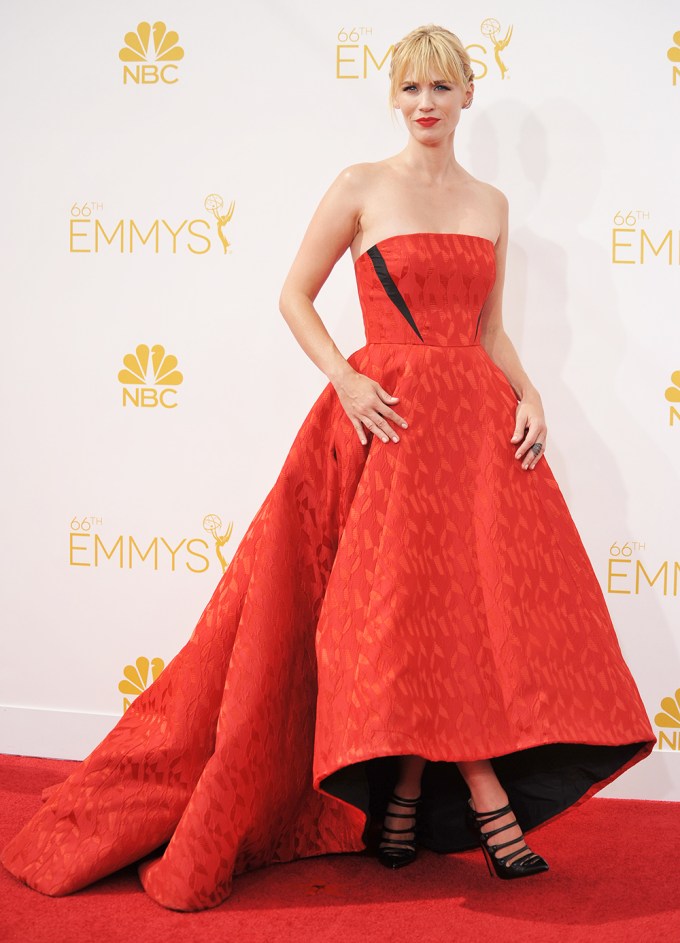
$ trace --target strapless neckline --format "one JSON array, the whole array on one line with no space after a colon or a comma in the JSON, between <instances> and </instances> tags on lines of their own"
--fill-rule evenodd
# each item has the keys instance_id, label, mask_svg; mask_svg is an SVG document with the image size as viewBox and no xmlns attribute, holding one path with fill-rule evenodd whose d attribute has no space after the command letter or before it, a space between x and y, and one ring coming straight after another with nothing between
<instances>
[{"instance_id":1,"label":"strapless neckline","mask_svg":"<svg viewBox=\"0 0 680 943\"><path fill-rule=\"evenodd\" d=\"M380 240L364 251L358 256L354 263L355 268L361 259L369 253L373 249L378 247L383 244L397 239L418 236L457 238L477 239L488 243L494 247L495 243L486 237L465 233L451 233L447 232L443 233L435 232L415 232L411 233L401 233L386 237Z\"/></svg>"}]
</instances>

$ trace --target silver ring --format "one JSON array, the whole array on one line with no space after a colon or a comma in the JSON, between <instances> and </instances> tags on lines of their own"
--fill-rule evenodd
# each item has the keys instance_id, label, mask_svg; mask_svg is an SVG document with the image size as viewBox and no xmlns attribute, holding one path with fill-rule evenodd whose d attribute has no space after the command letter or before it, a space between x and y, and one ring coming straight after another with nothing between
<instances>
[{"instance_id":1,"label":"silver ring","mask_svg":"<svg viewBox=\"0 0 680 943\"><path fill-rule=\"evenodd\" d=\"M541 452L542 448L542 443L538 442L531 446L531 450L537 455Z\"/></svg>"}]
</instances>

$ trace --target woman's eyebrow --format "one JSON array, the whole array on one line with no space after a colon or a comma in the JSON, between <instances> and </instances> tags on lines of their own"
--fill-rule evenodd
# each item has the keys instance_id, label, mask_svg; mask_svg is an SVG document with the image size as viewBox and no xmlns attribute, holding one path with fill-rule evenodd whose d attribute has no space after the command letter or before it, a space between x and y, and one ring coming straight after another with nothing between
<instances>
[{"instance_id":1,"label":"woman's eyebrow","mask_svg":"<svg viewBox=\"0 0 680 943\"><path fill-rule=\"evenodd\" d=\"M450 80L442 78L439 78L428 83L432 85L443 84L451 84ZM401 82L402 85L415 84L419 84L418 80L406 80L406 79Z\"/></svg>"}]
</instances>

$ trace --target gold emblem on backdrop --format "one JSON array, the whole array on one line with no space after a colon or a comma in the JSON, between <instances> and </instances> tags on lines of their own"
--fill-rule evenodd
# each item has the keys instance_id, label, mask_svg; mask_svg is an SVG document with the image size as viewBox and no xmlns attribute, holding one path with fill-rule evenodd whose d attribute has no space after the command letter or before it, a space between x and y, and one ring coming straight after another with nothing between
<instances>
[{"instance_id":1,"label":"gold emblem on backdrop","mask_svg":"<svg viewBox=\"0 0 680 943\"><path fill-rule=\"evenodd\" d=\"M672 83L674 86L680 83L680 31L676 31L673 35L673 44L667 51L667 59L673 64L672 77Z\"/></svg>"},{"instance_id":2,"label":"gold emblem on backdrop","mask_svg":"<svg viewBox=\"0 0 680 943\"><path fill-rule=\"evenodd\" d=\"M680 687L674 695L662 698L660 705L663 710L655 715L655 724L660 728L657 743L657 749L663 749L664 745L672 750L680 750ZM666 734L665 730L673 730Z\"/></svg>"},{"instance_id":3,"label":"gold emblem on backdrop","mask_svg":"<svg viewBox=\"0 0 680 943\"><path fill-rule=\"evenodd\" d=\"M169 251L175 254L182 249L186 249L193 255L206 255L218 242L212 237L212 220L204 218L185 218L175 222L174 226L165 218L152 220L151 224L139 222L136 218L110 220L103 219L104 204L100 201L76 201L71 205L69 225L69 252L73 254L84 254L99 253L108 249L115 252L132 254L142 250L156 254ZM231 201L229 207L224 212L224 201L220 194L211 193L203 201L204 208L210 212L216 221L217 235L225 255L230 246L225 233L225 226L233 217L235 201Z\"/></svg>"},{"instance_id":4,"label":"gold emblem on backdrop","mask_svg":"<svg viewBox=\"0 0 680 943\"><path fill-rule=\"evenodd\" d=\"M661 700L660 705L663 709L663 713L657 713L655 717L655 723L661 727L680 728L680 688L675 693L675 697L666 697Z\"/></svg>"},{"instance_id":5,"label":"gold emblem on backdrop","mask_svg":"<svg viewBox=\"0 0 680 943\"><path fill-rule=\"evenodd\" d=\"M222 198L219 194L214 193L209 195L205 198L204 205L205 209L212 212L217 222L217 232L225 254L230 244L227 239L224 230L225 225L232 219L234 208L234 200L231 201L227 211L223 213L224 202Z\"/></svg>"},{"instance_id":6,"label":"gold emblem on backdrop","mask_svg":"<svg viewBox=\"0 0 680 943\"><path fill-rule=\"evenodd\" d=\"M648 226L644 223L651 218L648 210L618 210L613 219L611 246L611 262L616 265L642 265L655 263L671 265L680 264L680 234L669 228L665 232L657 225Z\"/></svg>"},{"instance_id":7,"label":"gold emblem on backdrop","mask_svg":"<svg viewBox=\"0 0 680 943\"><path fill-rule=\"evenodd\" d=\"M606 589L609 594L636 596L646 593L653 592L664 597L677 598L680 594L680 561L669 559L659 561L658 556L652 564L642 557L641 551L646 551L646 544L638 540L629 540L620 544L616 541L610 545L608 564Z\"/></svg>"},{"instance_id":8,"label":"gold emblem on backdrop","mask_svg":"<svg viewBox=\"0 0 680 943\"><path fill-rule=\"evenodd\" d=\"M119 682L118 689L124 695L123 702L123 713L127 710L132 702L130 698L134 699L156 680L165 666L163 659L155 658L150 662L148 658L142 656L137 658L134 665L128 665L123 669L124 679ZM151 677L149 680L149 671L151 667Z\"/></svg>"},{"instance_id":9,"label":"gold emblem on backdrop","mask_svg":"<svg viewBox=\"0 0 680 943\"><path fill-rule=\"evenodd\" d=\"M501 79L505 79L508 69L501 57L501 53L506 49L510 42L513 31L512 24L507 30L505 36L501 39L499 35L501 31L501 26L498 20L491 17L485 19L480 26L480 32L490 40L493 46L494 58L499 69L500 73Z\"/></svg>"},{"instance_id":10,"label":"gold emblem on backdrop","mask_svg":"<svg viewBox=\"0 0 680 943\"><path fill-rule=\"evenodd\" d=\"M507 29L504 36L500 38L502 30L500 22L491 16L481 21L480 32L489 39L492 47L494 59L498 68L501 79L505 79L508 75L509 70L505 63L504 59L501 55L509 45L512 37L514 27L510 25ZM465 46L470 58L476 82L489 74L489 68L487 64L487 58L489 51L486 46L480 43L470 43ZM483 55L479 58L474 57L479 53Z\"/></svg>"},{"instance_id":11,"label":"gold emblem on backdrop","mask_svg":"<svg viewBox=\"0 0 680 943\"><path fill-rule=\"evenodd\" d=\"M94 515L74 516L70 522L69 535L69 566L94 570L98 569L141 570L201 574L207 572L214 563L211 545L224 573L229 565L222 550L231 537L234 523L230 522L223 533L218 532L223 528L221 518L215 514L206 514L203 519L203 530L212 536L212 545L204 536L178 536L139 534L123 534L118 531L105 530L103 518Z\"/></svg>"},{"instance_id":12,"label":"gold emblem on backdrop","mask_svg":"<svg viewBox=\"0 0 680 943\"><path fill-rule=\"evenodd\" d=\"M129 404L139 407L155 407L160 405L166 408L174 408L178 405L174 400L177 393L176 387L183 383L183 374L177 369L178 361L174 355L166 354L164 346L157 344L150 348L145 344L139 344L134 354L130 352L123 357L124 369L119 371L118 380L123 386L123 407ZM165 387L159 392L154 388L157 386ZM127 386L132 386L134 390L129 390Z\"/></svg>"},{"instance_id":13,"label":"gold emblem on backdrop","mask_svg":"<svg viewBox=\"0 0 680 943\"><path fill-rule=\"evenodd\" d=\"M680 403L680 369L671 373L671 379L673 386L668 387L665 392L665 397L669 402L676 403Z\"/></svg>"},{"instance_id":14,"label":"gold emblem on backdrop","mask_svg":"<svg viewBox=\"0 0 680 943\"><path fill-rule=\"evenodd\" d=\"M389 46L381 58L377 58L368 43L359 41L372 35L372 27L364 26L341 28L337 34L336 57L335 69L337 79L352 79L367 78L369 74L381 71L393 52L393 45Z\"/></svg>"},{"instance_id":15,"label":"gold emblem on backdrop","mask_svg":"<svg viewBox=\"0 0 680 943\"><path fill-rule=\"evenodd\" d=\"M669 413L669 425L673 426L676 422L680 424L680 370L677 370L672 373L670 378L673 385L666 388L665 393L665 399L670 404Z\"/></svg>"},{"instance_id":16,"label":"gold emblem on backdrop","mask_svg":"<svg viewBox=\"0 0 680 943\"><path fill-rule=\"evenodd\" d=\"M138 23L137 30L126 33L124 39L125 44L119 51L119 58L122 62L132 64L123 66L123 84L130 82L140 85L145 85L161 83L174 85L178 80L176 63L184 58L184 49L178 44L179 38L177 31L167 30L165 22L157 21L152 25L145 21Z\"/></svg>"},{"instance_id":17,"label":"gold emblem on backdrop","mask_svg":"<svg viewBox=\"0 0 680 943\"><path fill-rule=\"evenodd\" d=\"M222 522L219 516L215 514L208 514L203 521L203 527L213 537L215 548L215 552L220 563L223 572L226 570L228 563L223 554L221 548L227 543L231 536L233 529L233 522L229 522L224 534L220 535L218 531L222 526Z\"/></svg>"},{"instance_id":18,"label":"gold emblem on backdrop","mask_svg":"<svg viewBox=\"0 0 680 943\"><path fill-rule=\"evenodd\" d=\"M366 79L382 71L391 58L393 51L393 44L385 50L373 38L373 28L368 26L341 27L336 36L335 75L336 79ZM485 57L492 51L501 79L508 77L508 68L502 55L510 43L514 26L510 26L503 32L500 22L495 17L487 17L481 22L480 31L489 41L491 49L480 43L471 43L465 46L470 56L476 81L483 78L490 72L485 58L473 58L473 53L481 54Z\"/></svg>"}]
</instances>

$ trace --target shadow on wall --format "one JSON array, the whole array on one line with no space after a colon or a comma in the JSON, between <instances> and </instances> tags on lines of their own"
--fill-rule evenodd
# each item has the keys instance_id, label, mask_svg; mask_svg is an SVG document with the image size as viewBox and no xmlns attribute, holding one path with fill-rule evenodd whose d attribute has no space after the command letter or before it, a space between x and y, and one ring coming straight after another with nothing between
<instances>
[{"instance_id":1,"label":"shadow on wall","mask_svg":"<svg viewBox=\"0 0 680 943\"><path fill-rule=\"evenodd\" d=\"M582 235L582 225L592 218L608 173L606 151L599 126L570 100L552 99L531 110L515 100L489 107L470 124L468 166L475 175L498 185L510 199L510 240L504 297L504 324L528 373L542 395L549 432L547 457L592 559L602 586L607 578L605 555L613 540L640 539L640 508L647 499L649 511L642 520L650 532L664 533L655 496L658 490L672 495L676 478L672 465L619 395L621 374L630 367L630 343L620 311L623 300L611 263L609 244L611 220L603 220L601 241ZM653 638L655 666L678 666L678 650L654 590L650 590L635 610L645 625L634 624L633 610L625 609L630 641L645 637L645 650ZM618 639L642 693L652 723L659 706L664 681L646 661L643 674L641 643L634 645ZM607 595L607 603L614 611L622 597ZM654 776L666 776L657 763ZM651 272L640 272L640 277L654 278ZM639 395L647 398L646 384Z\"/></svg>"}]
</instances>

